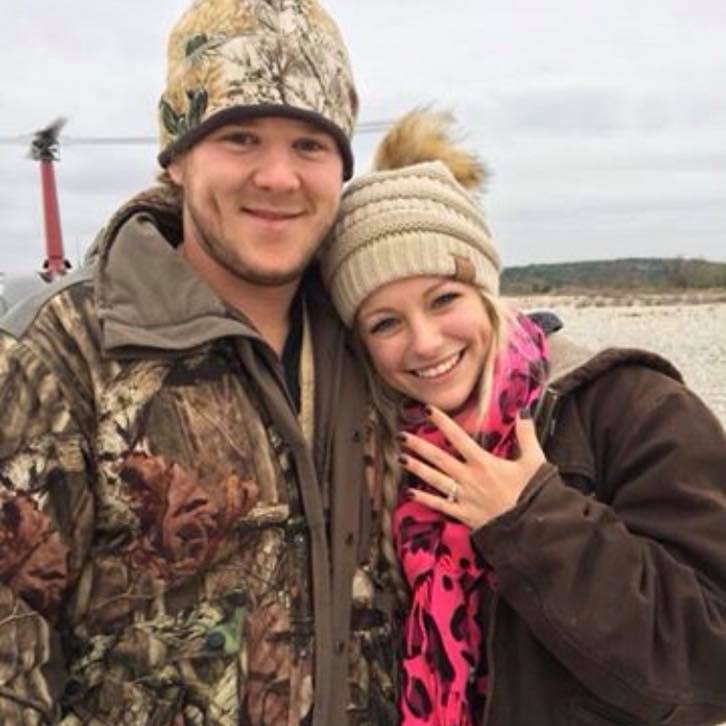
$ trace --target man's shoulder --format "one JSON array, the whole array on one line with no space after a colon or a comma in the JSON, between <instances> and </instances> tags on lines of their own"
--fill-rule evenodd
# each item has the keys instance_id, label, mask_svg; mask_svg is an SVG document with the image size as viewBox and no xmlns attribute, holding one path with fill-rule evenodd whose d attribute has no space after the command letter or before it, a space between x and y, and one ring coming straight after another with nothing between
<instances>
[{"instance_id":1,"label":"man's shoulder","mask_svg":"<svg viewBox=\"0 0 726 726\"><path fill-rule=\"evenodd\" d=\"M40 318L52 308L53 313L61 318L73 316L76 309L84 304L89 305L93 299L93 266L86 266L78 269L53 282L32 291L29 295L15 303L0 319L0 334L20 339L27 335Z\"/></svg>"}]
</instances>

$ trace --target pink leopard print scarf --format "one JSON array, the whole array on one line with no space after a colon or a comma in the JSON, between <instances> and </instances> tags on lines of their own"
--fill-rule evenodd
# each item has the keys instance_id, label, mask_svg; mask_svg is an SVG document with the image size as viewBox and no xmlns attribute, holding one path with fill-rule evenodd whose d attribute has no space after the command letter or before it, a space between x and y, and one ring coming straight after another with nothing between
<instances>
[{"instance_id":1,"label":"pink leopard print scarf","mask_svg":"<svg viewBox=\"0 0 726 726\"><path fill-rule=\"evenodd\" d=\"M412 589L412 601L404 625L401 701L402 726L468 726L479 721L482 716L487 687L487 672L484 649L485 627L480 610L483 589L494 581L492 572L472 549L469 527L405 497L406 484L430 490L426 484L409 477L401 489L393 517L394 544L406 578ZM491 404L479 429L473 434L484 448L501 457L510 458L515 455L514 423L518 412L539 397L546 375L546 342L542 331L526 317L519 315L510 331L506 349L495 362ZM412 412L421 410L421 406L407 407L402 424L403 428L455 454L440 432L419 415L413 421ZM477 415L474 401L454 418L472 434Z\"/></svg>"}]
</instances>

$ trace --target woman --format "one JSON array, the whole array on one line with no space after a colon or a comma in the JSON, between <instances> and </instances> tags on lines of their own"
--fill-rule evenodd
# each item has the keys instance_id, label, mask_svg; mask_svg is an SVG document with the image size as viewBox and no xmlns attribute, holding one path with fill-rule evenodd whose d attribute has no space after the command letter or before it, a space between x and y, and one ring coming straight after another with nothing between
<instances>
[{"instance_id":1,"label":"woman","mask_svg":"<svg viewBox=\"0 0 726 726\"><path fill-rule=\"evenodd\" d=\"M555 334L549 337L530 319L509 309L498 297L499 257L472 189L482 186L484 171L478 160L455 146L448 135L448 116L414 111L389 131L376 156L376 171L353 182L344 194L339 221L322 254L322 273L342 320L355 330L370 363L388 509L387 548L407 606L402 635L400 712L403 724L522 726L625 724L715 724L726 720L726 441L721 426L666 360L645 351L608 349L591 355Z\"/></svg>"}]
</instances>

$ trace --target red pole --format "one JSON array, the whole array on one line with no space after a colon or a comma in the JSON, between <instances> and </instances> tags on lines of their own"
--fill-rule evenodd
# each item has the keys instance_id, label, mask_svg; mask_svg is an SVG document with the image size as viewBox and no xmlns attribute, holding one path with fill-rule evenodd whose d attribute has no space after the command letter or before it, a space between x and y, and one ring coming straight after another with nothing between
<instances>
[{"instance_id":1,"label":"red pole","mask_svg":"<svg viewBox=\"0 0 726 726\"><path fill-rule=\"evenodd\" d=\"M47 274L51 280L66 273L66 265L61 230L60 218L53 163L52 159L40 159L45 230L47 262Z\"/></svg>"}]
</instances>

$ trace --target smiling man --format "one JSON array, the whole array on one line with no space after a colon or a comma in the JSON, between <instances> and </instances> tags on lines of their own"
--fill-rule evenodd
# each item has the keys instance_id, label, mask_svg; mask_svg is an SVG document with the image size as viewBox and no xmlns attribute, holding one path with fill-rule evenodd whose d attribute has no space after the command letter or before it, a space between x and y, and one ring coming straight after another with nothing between
<instances>
[{"instance_id":1,"label":"smiling man","mask_svg":"<svg viewBox=\"0 0 726 726\"><path fill-rule=\"evenodd\" d=\"M169 41L167 84L159 105L162 182L124 205L99 234L91 263L5 319L0 343L0 722L6 724L177 726L385 724L397 722L388 614L377 610L374 501L364 484L365 386L345 334L319 284L314 258L336 215L342 184L353 173L350 140L358 105L346 51L335 24L314 0L197 0L176 24Z\"/></svg>"},{"instance_id":2,"label":"smiling man","mask_svg":"<svg viewBox=\"0 0 726 726\"><path fill-rule=\"evenodd\" d=\"M310 122L289 118L264 117L230 123L211 132L169 165L169 176L184 190L183 203L184 240L180 249L192 266L223 299L247 313L278 354L286 336L287 311L302 275L315 254L324 235L332 225L337 209L343 171L341 155L333 137Z\"/></svg>"}]
</instances>

